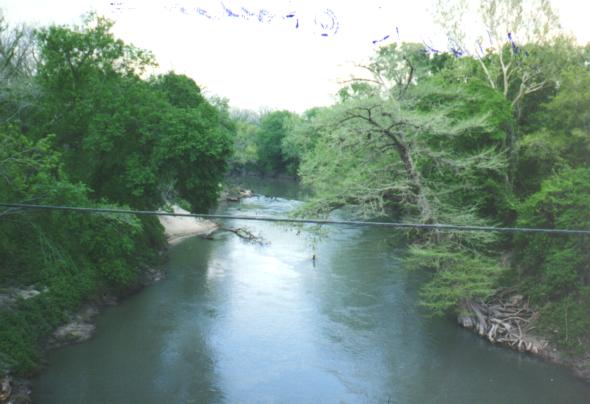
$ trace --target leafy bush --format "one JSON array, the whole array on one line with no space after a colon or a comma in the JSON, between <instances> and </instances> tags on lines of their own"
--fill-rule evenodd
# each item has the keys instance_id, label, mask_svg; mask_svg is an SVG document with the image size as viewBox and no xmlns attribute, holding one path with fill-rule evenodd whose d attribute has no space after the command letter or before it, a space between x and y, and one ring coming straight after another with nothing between
<instances>
[{"instance_id":1,"label":"leafy bush","mask_svg":"<svg viewBox=\"0 0 590 404\"><path fill-rule=\"evenodd\" d=\"M569 235L526 234L515 238L517 263L529 280L526 284L526 290L537 304L542 306L539 323L543 330L558 343L570 347L579 346L590 327L590 321L587 314L590 307L590 293L588 287L590 280L590 236ZM527 198L519 208L519 225L529 227L574 229L590 229L590 168L567 168L543 181L540 191Z\"/></svg>"}]
</instances>

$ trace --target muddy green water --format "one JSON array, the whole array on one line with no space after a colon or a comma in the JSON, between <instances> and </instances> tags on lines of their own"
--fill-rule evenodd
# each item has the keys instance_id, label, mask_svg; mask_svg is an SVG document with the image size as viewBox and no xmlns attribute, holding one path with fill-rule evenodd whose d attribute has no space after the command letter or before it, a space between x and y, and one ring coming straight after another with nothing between
<instances>
[{"instance_id":1,"label":"muddy green water","mask_svg":"<svg viewBox=\"0 0 590 404\"><path fill-rule=\"evenodd\" d=\"M590 386L573 377L568 371L527 356L493 346L457 327L451 320L425 318L416 303L419 277L405 272L399 259L403 248L389 229L334 228L317 243L307 230L274 223L249 222L245 225L271 242L266 246L252 245L231 234L219 234L214 241L190 238L171 248L167 279L104 311L98 318L96 335L91 341L50 352L49 366L34 383L34 402L67 404L72 403L581 403L590 402ZM297 205L298 191L292 184L266 182L253 185L254 190L273 197L255 197L219 209L224 213L284 215Z\"/></svg>"}]
</instances>

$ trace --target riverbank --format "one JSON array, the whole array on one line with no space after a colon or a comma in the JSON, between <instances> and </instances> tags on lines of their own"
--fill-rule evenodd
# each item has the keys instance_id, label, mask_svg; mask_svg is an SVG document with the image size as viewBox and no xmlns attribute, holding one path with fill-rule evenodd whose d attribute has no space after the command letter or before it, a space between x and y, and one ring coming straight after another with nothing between
<instances>
[{"instance_id":1,"label":"riverbank","mask_svg":"<svg viewBox=\"0 0 590 404\"><path fill-rule=\"evenodd\" d=\"M461 306L457 321L460 326L470 330L495 345L502 346L506 348L538 357L548 362L570 369L574 375L590 383L590 356L586 348L583 353L568 352L551 343L550 338L538 333L535 328L535 322L538 318L538 311L529 305L528 301L521 295L514 293L507 295L500 293L487 302L479 301L464 301Z\"/></svg>"},{"instance_id":2,"label":"riverbank","mask_svg":"<svg viewBox=\"0 0 590 404\"><path fill-rule=\"evenodd\" d=\"M163 270L149 267L141 270L136 283L131 287L119 293L106 293L85 303L75 312L68 315L67 320L58 327L43 341L39 357L44 359L48 350L83 342L91 338L96 330L95 319L103 308L117 304L126 297L165 278L166 274ZM159 220L164 228L164 233L170 246L188 237L199 235L208 236L219 227L211 221L188 217L160 216ZM31 382L29 378L9 376L0 379L0 403L23 404L31 403ZM0 295L0 305L9 306L22 301L32 301L47 292L47 288L38 290L31 286L24 289L11 288ZM178 213L189 213L178 206L173 206L173 212Z\"/></svg>"}]
</instances>

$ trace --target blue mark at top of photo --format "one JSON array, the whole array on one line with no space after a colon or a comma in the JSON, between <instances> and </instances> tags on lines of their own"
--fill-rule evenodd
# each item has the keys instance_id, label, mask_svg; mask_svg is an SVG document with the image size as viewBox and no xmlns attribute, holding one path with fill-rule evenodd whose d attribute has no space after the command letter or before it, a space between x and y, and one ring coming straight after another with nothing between
<instances>
[{"instance_id":1,"label":"blue mark at top of photo","mask_svg":"<svg viewBox=\"0 0 590 404\"><path fill-rule=\"evenodd\" d=\"M226 6L224 2L221 2L221 5L225 13L228 17L240 17L240 15L236 13L235 13Z\"/></svg>"},{"instance_id":2,"label":"blue mark at top of photo","mask_svg":"<svg viewBox=\"0 0 590 404\"><path fill-rule=\"evenodd\" d=\"M334 12L330 9L326 9L316 14L314 20L315 28L319 30L320 35L326 37L331 35L335 35L339 29L339 22Z\"/></svg>"},{"instance_id":3,"label":"blue mark at top of photo","mask_svg":"<svg viewBox=\"0 0 590 404\"><path fill-rule=\"evenodd\" d=\"M373 42L371 43L376 44L387 40L390 36L389 34L385 36L381 39L371 41Z\"/></svg>"},{"instance_id":4,"label":"blue mark at top of photo","mask_svg":"<svg viewBox=\"0 0 590 404\"><path fill-rule=\"evenodd\" d=\"M520 51L520 49L516 44L512 36L512 34L510 31L507 36L508 36L508 39L511 44L512 50L513 48L514 53L518 54Z\"/></svg>"},{"instance_id":5,"label":"blue mark at top of photo","mask_svg":"<svg viewBox=\"0 0 590 404\"><path fill-rule=\"evenodd\" d=\"M319 9L309 14L300 13L294 10L278 11L274 12L268 9L245 5L229 5L222 1L195 0L173 3L163 7L169 11L176 12L189 16L192 15L206 18L210 20L220 20L224 18L232 19L237 18L248 21L256 21L260 23L268 24L274 21L293 21L295 30L300 27L310 28L319 35L323 37L333 36L339 31L339 22L333 10L329 9ZM134 10L143 5L140 1L118 1L109 3L111 7L118 11L123 11Z\"/></svg>"}]
</instances>

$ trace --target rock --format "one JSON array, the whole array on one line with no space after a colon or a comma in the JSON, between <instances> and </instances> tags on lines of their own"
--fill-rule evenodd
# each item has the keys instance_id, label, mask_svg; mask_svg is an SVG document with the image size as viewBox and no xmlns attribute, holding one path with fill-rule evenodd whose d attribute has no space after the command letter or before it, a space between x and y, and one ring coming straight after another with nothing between
<instances>
[{"instance_id":1,"label":"rock","mask_svg":"<svg viewBox=\"0 0 590 404\"><path fill-rule=\"evenodd\" d=\"M240 198L240 199L253 197L254 195L252 191L248 189L240 189L238 194Z\"/></svg>"},{"instance_id":2,"label":"rock","mask_svg":"<svg viewBox=\"0 0 590 404\"><path fill-rule=\"evenodd\" d=\"M32 288L29 288L29 289L17 291L15 295L17 298L21 298L25 300L32 298L41 294L41 292Z\"/></svg>"},{"instance_id":3,"label":"rock","mask_svg":"<svg viewBox=\"0 0 590 404\"><path fill-rule=\"evenodd\" d=\"M58 328L52 335L52 340L50 344L53 347L82 342L91 338L95 330L95 325L83 322L74 321Z\"/></svg>"},{"instance_id":4,"label":"rock","mask_svg":"<svg viewBox=\"0 0 590 404\"><path fill-rule=\"evenodd\" d=\"M116 306L118 303L117 297L114 296L109 294L105 294L101 297L100 302L101 304L107 306Z\"/></svg>"},{"instance_id":5,"label":"rock","mask_svg":"<svg viewBox=\"0 0 590 404\"><path fill-rule=\"evenodd\" d=\"M41 291L37 290L32 286L30 286L25 289L11 288L1 290L4 293L0 293L0 307L8 306L13 304L19 299L27 300L35 297L47 291L49 289L45 288Z\"/></svg>"},{"instance_id":6,"label":"rock","mask_svg":"<svg viewBox=\"0 0 590 404\"><path fill-rule=\"evenodd\" d=\"M522 295L517 294L512 296L511 296L509 300L510 304L515 305L519 304L523 302L524 298Z\"/></svg>"},{"instance_id":7,"label":"rock","mask_svg":"<svg viewBox=\"0 0 590 404\"><path fill-rule=\"evenodd\" d=\"M10 398L12 391L11 379L9 377L5 377L1 379L0 380L0 402L4 402L8 400Z\"/></svg>"},{"instance_id":8,"label":"rock","mask_svg":"<svg viewBox=\"0 0 590 404\"><path fill-rule=\"evenodd\" d=\"M457 317L457 321L459 325L465 328L470 329L474 328L475 326L475 318L469 315L461 315Z\"/></svg>"},{"instance_id":9,"label":"rock","mask_svg":"<svg viewBox=\"0 0 590 404\"><path fill-rule=\"evenodd\" d=\"M87 305L79 311L76 317L76 320L82 323L87 323L93 320L93 319L99 312L98 308L93 305Z\"/></svg>"},{"instance_id":10,"label":"rock","mask_svg":"<svg viewBox=\"0 0 590 404\"><path fill-rule=\"evenodd\" d=\"M141 278L141 282L142 286L148 286L157 282L165 278L166 277L166 273L162 270L154 269L155 268L150 268L142 272Z\"/></svg>"},{"instance_id":11,"label":"rock","mask_svg":"<svg viewBox=\"0 0 590 404\"><path fill-rule=\"evenodd\" d=\"M5 403L10 404L32 404L30 381L22 379L14 379L12 385L12 392L9 400Z\"/></svg>"}]
</instances>

